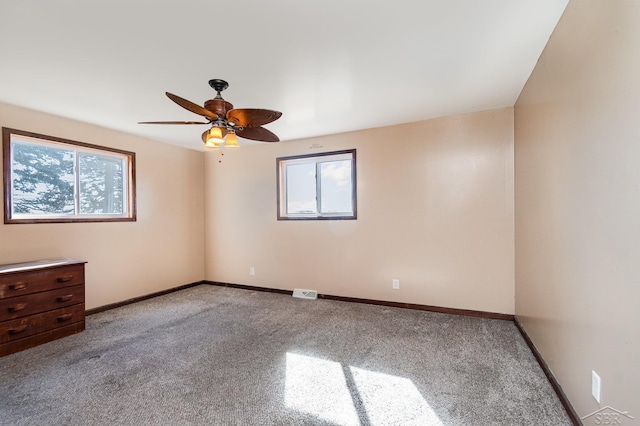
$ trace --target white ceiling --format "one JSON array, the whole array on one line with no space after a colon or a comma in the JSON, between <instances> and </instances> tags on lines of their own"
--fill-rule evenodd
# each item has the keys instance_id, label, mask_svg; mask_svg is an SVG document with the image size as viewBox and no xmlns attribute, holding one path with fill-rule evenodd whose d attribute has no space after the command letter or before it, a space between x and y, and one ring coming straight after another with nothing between
<instances>
[{"instance_id":1,"label":"white ceiling","mask_svg":"<svg viewBox=\"0 0 640 426\"><path fill-rule=\"evenodd\" d=\"M395 124L513 105L569 0L269 0L237 0L231 1L197 0L0 0L0 102L23 106L194 149L202 149L200 135L207 126L138 125L137 121L196 120L200 117L183 109L164 96L166 90L201 105L216 95L207 80L221 77L231 84L222 96L239 108L267 108L284 112L281 119L266 126L284 141Z\"/></svg>"}]
</instances>

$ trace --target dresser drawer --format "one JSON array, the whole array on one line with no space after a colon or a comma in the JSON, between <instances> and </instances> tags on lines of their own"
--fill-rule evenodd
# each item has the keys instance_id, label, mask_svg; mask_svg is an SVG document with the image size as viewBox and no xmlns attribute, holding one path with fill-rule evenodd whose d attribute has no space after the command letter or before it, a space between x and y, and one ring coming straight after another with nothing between
<instances>
[{"instance_id":1,"label":"dresser drawer","mask_svg":"<svg viewBox=\"0 0 640 426\"><path fill-rule=\"evenodd\" d=\"M0 343L4 343L15 340L24 338L56 328L79 322L83 322L85 317L85 309L84 304L69 307L8 321L0 323Z\"/></svg>"},{"instance_id":2,"label":"dresser drawer","mask_svg":"<svg viewBox=\"0 0 640 426\"><path fill-rule=\"evenodd\" d=\"M21 272L11 273L0 275L0 299L24 295L43 291L84 284L84 264L67 266Z\"/></svg>"},{"instance_id":3,"label":"dresser drawer","mask_svg":"<svg viewBox=\"0 0 640 426\"><path fill-rule=\"evenodd\" d=\"M83 284L78 286L66 287L55 290L10 298L0 299L0 321L4 321L27 316L85 302L85 292Z\"/></svg>"},{"instance_id":4,"label":"dresser drawer","mask_svg":"<svg viewBox=\"0 0 640 426\"><path fill-rule=\"evenodd\" d=\"M77 333L84 331L85 327L85 323L84 321L61 327L27 337L5 343L0 343L0 357L15 353L29 348Z\"/></svg>"}]
</instances>

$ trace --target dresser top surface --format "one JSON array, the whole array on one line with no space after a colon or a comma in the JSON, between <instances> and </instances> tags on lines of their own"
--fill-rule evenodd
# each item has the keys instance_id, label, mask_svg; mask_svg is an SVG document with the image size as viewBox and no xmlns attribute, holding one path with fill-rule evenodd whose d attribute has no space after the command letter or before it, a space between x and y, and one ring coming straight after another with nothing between
<instances>
[{"instance_id":1,"label":"dresser top surface","mask_svg":"<svg viewBox=\"0 0 640 426\"><path fill-rule=\"evenodd\" d=\"M0 275L4 274L28 271L52 267L74 265L87 263L87 261L71 259L49 259L45 260L41 260L29 262L0 265Z\"/></svg>"}]
</instances>

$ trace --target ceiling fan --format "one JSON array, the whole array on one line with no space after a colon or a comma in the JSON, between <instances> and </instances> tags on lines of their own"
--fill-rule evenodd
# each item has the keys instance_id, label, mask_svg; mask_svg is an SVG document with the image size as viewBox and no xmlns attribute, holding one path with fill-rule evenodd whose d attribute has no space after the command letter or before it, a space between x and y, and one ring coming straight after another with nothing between
<instances>
[{"instance_id":1,"label":"ceiling fan","mask_svg":"<svg viewBox=\"0 0 640 426\"><path fill-rule=\"evenodd\" d=\"M166 91L166 96L180 106L196 114L203 116L208 121L171 121L139 122L139 124L208 124L212 126L202 134L202 139L206 147L215 148L223 146L228 147L235 147L239 146L236 135L243 138L263 142L279 142L279 137L262 126L276 120L282 116L281 112L265 109L234 109L233 105L222 98L221 92L228 88L229 84L225 81L220 79L211 79L208 84L217 92L216 97L205 102L203 107Z\"/></svg>"}]
</instances>

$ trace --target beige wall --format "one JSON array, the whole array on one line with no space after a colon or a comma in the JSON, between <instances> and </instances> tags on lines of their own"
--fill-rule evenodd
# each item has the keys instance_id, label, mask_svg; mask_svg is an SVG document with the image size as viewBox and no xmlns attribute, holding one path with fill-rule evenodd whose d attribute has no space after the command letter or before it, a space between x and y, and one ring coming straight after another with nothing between
<instances>
[{"instance_id":1,"label":"beige wall","mask_svg":"<svg viewBox=\"0 0 640 426\"><path fill-rule=\"evenodd\" d=\"M513 110L508 108L410 124L275 144L265 144L245 149L227 149L221 164L217 153L205 153L206 278L210 280L284 289L302 288L315 289L325 294L414 303L506 313L514 313L513 157ZM358 198L358 219L354 221L276 221L276 157L357 148ZM400 278L400 290L393 290L391 284L393 278ZM248 275L253 265L257 275ZM323 148L309 148L318 143Z\"/></svg>"},{"instance_id":2,"label":"beige wall","mask_svg":"<svg viewBox=\"0 0 640 426\"><path fill-rule=\"evenodd\" d=\"M516 313L580 415L584 416L607 405L630 413L640 422L640 195L640 1L574 0L569 5L515 106L516 196ZM591 370L596 371L602 378L602 402L599 406L591 396Z\"/></svg>"},{"instance_id":3,"label":"beige wall","mask_svg":"<svg viewBox=\"0 0 640 426\"><path fill-rule=\"evenodd\" d=\"M0 104L0 126L13 128L136 152L137 182L137 221L113 223L29 224L0 225L0 264L62 257L86 260L86 285L87 309L120 301L203 279L204 220L203 215L203 164L202 153L176 147L91 125L5 104Z\"/></svg>"}]
</instances>

